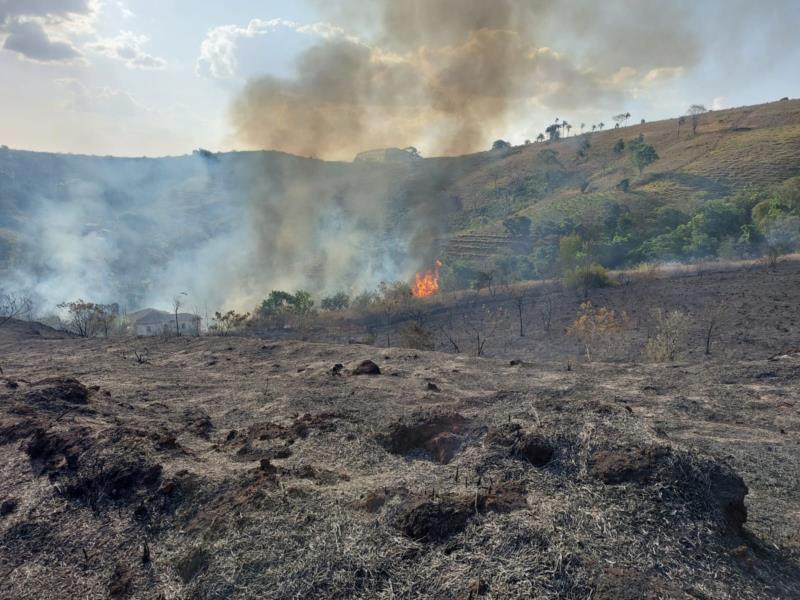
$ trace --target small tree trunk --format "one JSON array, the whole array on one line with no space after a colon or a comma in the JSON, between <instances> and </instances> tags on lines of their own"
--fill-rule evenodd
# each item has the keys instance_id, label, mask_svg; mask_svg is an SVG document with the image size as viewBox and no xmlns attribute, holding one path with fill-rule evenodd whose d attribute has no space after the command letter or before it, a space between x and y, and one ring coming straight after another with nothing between
<instances>
[{"instance_id":1,"label":"small tree trunk","mask_svg":"<svg viewBox=\"0 0 800 600\"><path fill-rule=\"evenodd\" d=\"M710 350L711 342L713 331L716 324L714 319L709 324L707 328L706 335L705 353L707 356L711 354Z\"/></svg>"}]
</instances>

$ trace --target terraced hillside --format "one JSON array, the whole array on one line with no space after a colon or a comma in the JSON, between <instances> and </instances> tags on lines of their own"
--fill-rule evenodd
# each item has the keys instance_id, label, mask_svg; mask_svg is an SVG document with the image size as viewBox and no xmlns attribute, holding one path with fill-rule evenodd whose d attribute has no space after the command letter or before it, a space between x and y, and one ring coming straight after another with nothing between
<instances>
[{"instance_id":1,"label":"terraced hillside","mask_svg":"<svg viewBox=\"0 0 800 600\"><path fill-rule=\"evenodd\" d=\"M553 142L531 144L501 152L485 152L473 170L452 183L448 193L460 199L461 211L451 216L449 233L441 248L445 261L487 262L478 250L484 250L496 257L513 256L517 250L503 224L507 218L523 216L532 220L532 248L555 254L559 236L573 232L588 221L607 220L610 215L624 216L640 233L652 226L644 236L654 237L666 231L656 221L670 210L678 223L687 221L710 202L749 193L753 198L800 174L800 100L786 100L767 104L705 113L701 115L694 133L688 116L679 125L679 118L573 136ZM639 137L655 148L659 158L639 174L627 149ZM643 259L630 255L627 265ZM621 139L626 149L615 148Z\"/></svg>"}]
</instances>

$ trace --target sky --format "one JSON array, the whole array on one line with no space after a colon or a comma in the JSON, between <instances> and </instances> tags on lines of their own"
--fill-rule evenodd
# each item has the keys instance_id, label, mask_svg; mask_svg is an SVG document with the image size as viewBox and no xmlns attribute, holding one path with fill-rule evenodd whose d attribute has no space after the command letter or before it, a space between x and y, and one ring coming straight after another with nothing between
<instances>
[{"instance_id":1,"label":"sky","mask_svg":"<svg viewBox=\"0 0 800 600\"><path fill-rule=\"evenodd\" d=\"M558 116L574 124L611 123L614 114L630 112L634 121L675 117L696 102L717 109L800 96L800 43L793 28L800 22L800 1L774 0L760 4L739 0L697 1L611 0L601 3L585 0L373 0L229 0L222 2L191 0L0 0L0 143L18 149L127 156L186 154L199 147L216 151L273 148L325 158L349 159L355 151L386 145L416 145L424 155L460 153L488 147L497 136L517 144L534 137Z\"/></svg>"}]
</instances>

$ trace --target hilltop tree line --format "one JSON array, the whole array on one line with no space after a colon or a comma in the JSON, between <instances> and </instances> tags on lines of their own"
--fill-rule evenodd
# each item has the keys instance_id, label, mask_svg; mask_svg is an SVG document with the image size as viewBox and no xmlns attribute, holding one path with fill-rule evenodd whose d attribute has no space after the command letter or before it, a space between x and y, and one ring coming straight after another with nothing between
<instances>
[{"instance_id":1,"label":"hilltop tree line","mask_svg":"<svg viewBox=\"0 0 800 600\"><path fill-rule=\"evenodd\" d=\"M534 140L537 143L558 141L563 137L569 137L574 126L566 120L556 117L553 123L547 126L544 131L539 133ZM699 125L701 115L709 112L703 104L692 104L685 115L678 118L678 135L680 135L680 127L685 124L688 116L692 129L693 136ZM579 135L597 131L603 131L606 126L606 122L600 121L595 124L587 124L582 121L579 125ZM615 129L628 126L629 121L632 116L628 111L611 116L615 124ZM493 143L492 150L505 150L511 148L512 144L500 138ZM529 139L525 139L525 146L533 142ZM646 119L642 118L639 124L644 124Z\"/></svg>"}]
</instances>

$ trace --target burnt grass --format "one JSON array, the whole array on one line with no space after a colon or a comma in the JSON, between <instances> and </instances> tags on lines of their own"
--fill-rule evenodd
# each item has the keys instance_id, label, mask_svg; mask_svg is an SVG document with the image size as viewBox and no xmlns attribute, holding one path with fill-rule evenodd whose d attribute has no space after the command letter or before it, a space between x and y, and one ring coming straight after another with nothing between
<instances>
[{"instance_id":1,"label":"burnt grass","mask_svg":"<svg viewBox=\"0 0 800 600\"><path fill-rule=\"evenodd\" d=\"M516 362L395 348L239 338L73 339L0 331L0 363L11 385L0 385L0 597L5 598L659 598L796 598L800 588L799 353L773 354L770 341L756 339L748 357L716 356L661 365L571 361L543 361L530 352ZM354 374L367 359L381 370L368 376ZM150 364L135 360L147 348Z\"/></svg>"}]
</instances>

